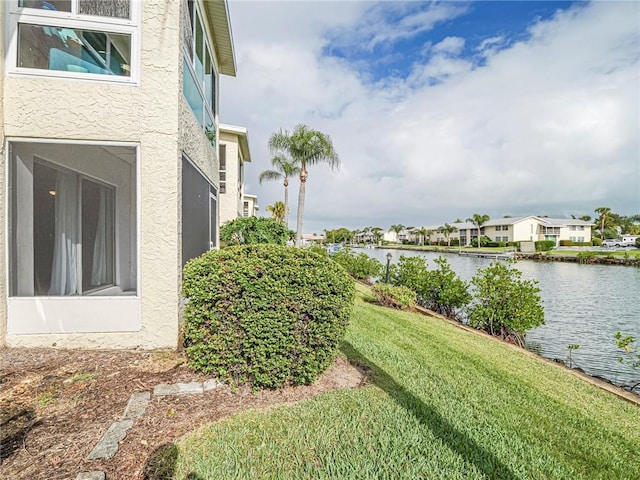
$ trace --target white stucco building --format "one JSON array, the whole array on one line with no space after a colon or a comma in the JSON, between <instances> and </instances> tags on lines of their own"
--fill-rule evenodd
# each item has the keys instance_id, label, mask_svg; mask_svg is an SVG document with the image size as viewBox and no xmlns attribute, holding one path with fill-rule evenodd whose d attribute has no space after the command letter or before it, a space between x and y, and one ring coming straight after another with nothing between
<instances>
[{"instance_id":1,"label":"white stucco building","mask_svg":"<svg viewBox=\"0 0 640 480\"><path fill-rule=\"evenodd\" d=\"M246 217L250 217L257 216L258 210L259 210L258 199L257 195L247 194L243 194L243 209L242 216Z\"/></svg>"},{"instance_id":2,"label":"white stucco building","mask_svg":"<svg viewBox=\"0 0 640 480\"><path fill-rule=\"evenodd\" d=\"M218 244L219 167L217 149L219 143L218 122L219 75L235 75L236 67L227 3L223 0L103 0L95 3L76 0L8 0L0 3L0 96L0 165L0 220L3 232L0 241L0 344L12 346L109 347L175 348L179 333L181 273L184 262Z\"/></svg>"},{"instance_id":3,"label":"white stucco building","mask_svg":"<svg viewBox=\"0 0 640 480\"><path fill-rule=\"evenodd\" d=\"M220 225L228 222L244 215L244 190L245 164L251 161L247 128L231 125L221 124L219 132L220 137L219 154L219 197Z\"/></svg>"},{"instance_id":4,"label":"white stucco building","mask_svg":"<svg viewBox=\"0 0 640 480\"><path fill-rule=\"evenodd\" d=\"M591 229L592 223L577 219L558 219L534 216L510 217L488 220L480 229L481 235L486 236L493 241L501 241L505 242L551 240L559 245L560 240L571 240L575 242L592 242ZM449 235L450 240L459 240L461 246L471 245L472 240L478 237L478 228L470 222L450 223L457 230ZM429 242L434 243L447 241L444 233L438 231L440 226L431 225L424 228L433 231L429 237Z\"/></svg>"}]
</instances>

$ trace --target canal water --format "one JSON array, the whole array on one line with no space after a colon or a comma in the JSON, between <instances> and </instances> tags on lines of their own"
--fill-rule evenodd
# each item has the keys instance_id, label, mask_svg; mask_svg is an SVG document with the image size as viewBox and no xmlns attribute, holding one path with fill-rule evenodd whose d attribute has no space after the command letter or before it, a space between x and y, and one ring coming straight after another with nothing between
<instances>
[{"instance_id":1,"label":"canal water","mask_svg":"<svg viewBox=\"0 0 640 480\"><path fill-rule=\"evenodd\" d=\"M569 352L568 345L579 344L579 349L571 351L572 364L582 369L588 374L605 378L617 384L640 378L640 371L618 362L621 351L617 348L614 335L618 331L634 336L640 344L640 269L635 267L602 265L584 265L560 262L539 262L520 260L512 266L523 272L522 279L538 280L545 313L545 325L528 332L525 339L529 348L548 358L567 360ZM487 267L492 260L474 257L379 248L375 249L358 249L386 264L386 253L392 253L392 263L396 263L400 255L425 257L429 269L437 268L433 260L441 256L445 257L455 272L464 280L469 281L478 269Z\"/></svg>"}]
</instances>

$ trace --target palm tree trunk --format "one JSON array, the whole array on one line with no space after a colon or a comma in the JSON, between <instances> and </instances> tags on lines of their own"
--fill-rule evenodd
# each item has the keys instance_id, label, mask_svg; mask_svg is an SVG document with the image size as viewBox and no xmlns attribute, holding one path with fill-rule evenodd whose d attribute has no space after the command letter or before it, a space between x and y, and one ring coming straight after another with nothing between
<instances>
[{"instance_id":1,"label":"palm tree trunk","mask_svg":"<svg viewBox=\"0 0 640 480\"><path fill-rule=\"evenodd\" d=\"M284 184L284 193L285 215L285 224L288 230L289 226L289 212L288 191L288 179L289 178L285 177Z\"/></svg>"},{"instance_id":2,"label":"palm tree trunk","mask_svg":"<svg viewBox=\"0 0 640 480\"><path fill-rule=\"evenodd\" d=\"M302 165L300 173L300 184L298 201L297 218L296 245L296 246L300 247L302 243L301 240L303 228L303 217L305 196L306 186L306 182L308 174L304 165L303 167Z\"/></svg>"},{"instance_id":3,"label":"palm tree trunk","mask_svg":"<svg viewBox=\"0 0 640 480\"><path fill-rule=\"evenodd\" d=\"M478 228L478 239L477 237L478 243L478 248L482 247L481 246L480 238L481 234L481 230L479 225Z\"/></svg>"}]
</instances>

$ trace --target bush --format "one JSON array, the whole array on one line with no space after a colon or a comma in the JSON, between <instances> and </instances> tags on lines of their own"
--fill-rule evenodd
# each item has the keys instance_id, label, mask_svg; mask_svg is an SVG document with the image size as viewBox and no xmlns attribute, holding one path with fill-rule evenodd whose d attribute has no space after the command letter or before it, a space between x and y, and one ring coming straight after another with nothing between
<instances>
[{"instance_id":1,"label":"bush","mask_svg":"<svg viewBox=\"0 0 640 480\"><path fill-rule=\"evenodd\" d=\"M480 241L480 246L483 247L487 246L487 244L492 241L489 237L482 235ZM477 237L471 240L471 246L474 247L478 247Z\"/></svg>"},{"instance_id":2,"label":"bush","mask_svg":"<svg viewBox=\"0 0 640 480\"><path fill-rule=\"evenodd\" d=\"M556 245L555 241L551 240L542 240L540 241L535 241L534 243L536 252L537 251L548 251L552 250L555 246Z\"/></svg>"},{"instance_id":3,"label":"bush","mask_svg":"<svg viewBox=\"0 0 640 480\"><path fill-rule=\"evenodd\" d=\"M593 246L598 246L599 248L602 244L602 239L598 238L593 238L591 243L592 243Z\"/></svg>"},{"instance_id":4,"label":"bush","mask_svg":"<svg viewBox=\"0 0 640 480\"><path fill-rule=\"evenodd\" d=\"M403 310L412 309L416 304L416 293L412 290L403 286L396 286L383 283L377 283L372 287L372 291L375 295L380 305Z\"/></svg>"},{"instance_id":5,"label":"bush","mask_svg":"<svg viewBox=\"0 0 640 480\"><path fill-rule=\"evenodd\" d=\"M420 257L409 257L401 256L397 265L394 265L392 279L394 284L407 287L416 292L418 304L433 311L452 318L459 318L458 310L468 304L471 299L467 283L458 278L449 265L446 259L441 257L435 260L439 268L435 270L428 270L424 259Z\"/></svg>"},{"instance_id":6,"label":"bush","mask_svg":"<svg viewBox=\"0 0 640 480\"><path fill-rule=\"evenodd\" d=\"M183 295L188 299L184 311L186 353L190 366L196 370L235 384L248 384L255 388L312 383L332 362L338 345L344 336L354 299L354 282L339 264L304 249L275 245L243 245L220 250L212 250L186 264L184 271Z\"/></svg>"},{"instance_id":7,"label":"bush","mask_svg":"<svg viewBox=\"0 0 640 480\"><path fill-rule=\"evenodd\" d=\"M544 313L536 280L521 280L522 272L503 263L497 261L491 263L487 268L478 270L471 282L473 287L475 300L468 310L469 324L488 333L520 345L524 347L524 336L527 330L544 324Z\"/></svg>"},{"instance_id":8,"label":"bush","mask_svg":"<svg viewBox=\"0 0 640 480\"><path fill-rule=\"evenodd\" d=\"M459 246L460 244L460 240L457 238L453 238L455 239L451 239L451 246Z\"/></svg>"},{"instance_id":9,"label":"bush","mask_svg":"<svg viewBox=\"0 0 640 480\"><path fill-rule=\"evenodd\" d=\"M560 240L559 242L559 246L565 246L569 247L574 246L574 242L571 240Z\"/></svg>"},{"instance_id":10,"label":"bush","mask_svg":"<svg viewBox=\"0 0 640 480\"><path fill-rule=\"evenodd\" d=\"M507 242L507 246L514 247L519 251L520 249L520 241L509 241L511 242Z\"/></svg>"},{"instance_id":11,"label":"bush","mask_svg":"<svg viewBox=\"0 0 640 480\"><path fill-rule=\"evenodd\" d=\"M635 244L636 248L640 248L640 237L638 237L637 239L636 237Z\"/></svg>"},{"instance_id":12,"label":"bush","mask_svg":"<svg viewBox=\"0 0 640 480\"><path fill-rule=\"evenodd\" d=\"M506 242L502 241L488 241L485 246L490 247L504 247L506 246Z\"/></svg>"},{"instance_id":13,"label":"bush","mask_svg":"<svg viewBox=\"0 0 640 480\"><path fill-rule=\"evenodd\" d=\"M357 253L353 252L348 247L344 247L330 257L339 264L353 277L359 280L368 281L373 278L378 278L382 276L383 266L380 262L364 253Z\"/></svg>"},{"instance_id":14,"label":"bush","mask_svg":"<svg viewBox=\"0 0 640 480\"><path fill-rule=\"evenodd\" d=\"M327 248L323 246L319 245L312 245L307 248L309 252L311 252L315 253L323 257L328 257L329 255Z\"/></svg>"},{"instance_id":15,"label":"bush","mask_svg":"<svg viewBox=\"0 0 640 480\"><path fill-rule=\"evenodd\" d=\"M242 217L234 220L222 226L220 230L220 239L227 245L254 244L272 244L285 245L287 240L291 237L293 232L289 231L283 224L271 218L255 217Z\"/></svg>"}]
</instances>

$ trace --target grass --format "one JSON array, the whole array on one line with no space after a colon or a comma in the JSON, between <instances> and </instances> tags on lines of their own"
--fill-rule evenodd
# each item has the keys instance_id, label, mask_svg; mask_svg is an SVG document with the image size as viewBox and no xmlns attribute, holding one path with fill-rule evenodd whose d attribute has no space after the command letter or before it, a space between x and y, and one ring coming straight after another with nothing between
<instances>
[{"instance_id":1,"label":"grass","mask_svg":"<svg viewBox=\"0 0 640 480\"><path fill-rule=\"evenodd\" d=\"M566 250L553 250L545 253L552 255L575 255L587 252L599 256L609 257L636 258L640 258L640 250L636 249L624 249L596 250L572 250L568 249Z\"/></svg>"},{"instance_id":2,"label":"grass","mask_svg":"<svg viewBox=\"0 0 640 480\"><path fill-rule=\"evenodd\" d=\"M355 362L370 367L374 384L360 389L335 391L295 405L242 413L192 432L178 442L174 470L175 479L276 478L288 479L311 478L538 479L618 479L640 478L640 408L565 372L496 341L461 330L444 321L383 308L364 301L369 294L360 286L356 305L342 353Z\"/></svg>"}]
</instances>

